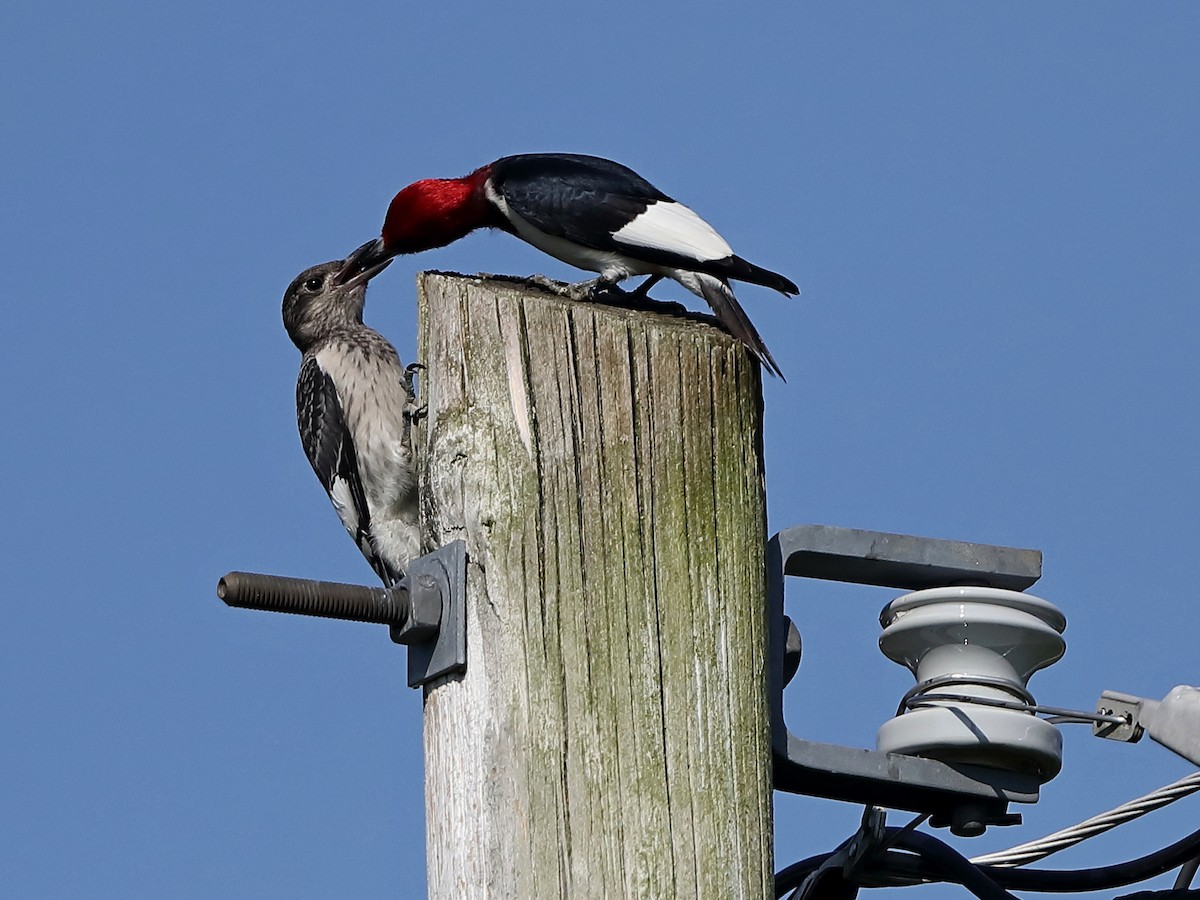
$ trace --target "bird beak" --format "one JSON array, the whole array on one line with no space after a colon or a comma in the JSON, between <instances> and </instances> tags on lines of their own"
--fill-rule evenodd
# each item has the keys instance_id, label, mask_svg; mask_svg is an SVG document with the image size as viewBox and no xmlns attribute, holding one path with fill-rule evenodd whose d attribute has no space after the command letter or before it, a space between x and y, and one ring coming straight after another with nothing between
<instances>
[{"instance_id":1,"label":"bird beak","mask_svg":"<svg viewBox=\"0 0 1200 900\"><path fill-rule=\"evenodd\" d=\"M335 276L334 283L346 287L353 287L367 282L390 264L395 255L385 250L382 238L376 238L363 244L348 256Z\"/></svg>"}]
</instances>

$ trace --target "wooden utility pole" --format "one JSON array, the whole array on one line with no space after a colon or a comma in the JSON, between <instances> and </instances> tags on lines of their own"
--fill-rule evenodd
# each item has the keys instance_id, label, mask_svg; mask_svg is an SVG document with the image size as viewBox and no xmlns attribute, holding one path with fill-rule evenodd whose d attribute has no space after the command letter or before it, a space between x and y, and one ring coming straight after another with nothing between
<instances>
[{"instance_id":1,"label":"wooden utility pole","mask_svg":"<svg viewBox=\"0 0 1200 900\"><path fill-rule=\"evenodd\" d=\"M465 537L468 556L468 670L427 688L424 712L429 896L435 900L470 898L765 898L771 896L772 834L764 569L765 522L760 381L757 366L743 346L712 326L655 312L568 301L509 281L426 273L419 280L420 356L429 415L423 430L422 517L429 547Z\"/></svg>"}]
</instances>

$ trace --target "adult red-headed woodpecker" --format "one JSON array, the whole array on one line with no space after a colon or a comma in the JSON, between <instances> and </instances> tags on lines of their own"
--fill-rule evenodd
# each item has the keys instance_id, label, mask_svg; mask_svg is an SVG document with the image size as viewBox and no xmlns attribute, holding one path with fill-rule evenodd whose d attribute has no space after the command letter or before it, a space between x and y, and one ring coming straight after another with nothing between
<instances>
[{"instance_id":1,"label":"adult red-headed woodpecker","mask_svg":"<svg viewBox=\"0 0 1200 900\"><path fill-rule=\"evenodd\" d=\"M634 275L651 276L633 293L642 296L662 277L671 278L705 300L725 327L748 346L773 373L783 376L763 341L732 292L728 281L739 280L769 287L788 295L799 293L796 285L785 277L752 264L734 254L729 244L695 212L660 191L631 169L606 159L578 154L524 154L502 158L462 178L419 180L400 191L391 201L380 236L351 253L338 279L349 280L395 256L444 246L479 228L492 227L507 231L559 260L600 274L598 279L572 286L572 295L592 294Z\"/></svg>"},{"instance_id":2,"label":"adult red-headed woodpecker","mask_svg":"<svg viewBox=\"0 0 1200 900\"><path fill-rule=\"evenodd\" d=\"M345 266L345 260L316 265L297 276L283 296L283 321L288 335L303 354L296 392L298 429L306 456L348 533L385 585L390 586L401 578L420 546L415 466L411 438L411 423L418 414L412 383L412 367L405 369L391 343L362 322L367 280L387 265L387 261L372 265L345 283L337 283L334 276Z\"/></svg>"}]
</instances>

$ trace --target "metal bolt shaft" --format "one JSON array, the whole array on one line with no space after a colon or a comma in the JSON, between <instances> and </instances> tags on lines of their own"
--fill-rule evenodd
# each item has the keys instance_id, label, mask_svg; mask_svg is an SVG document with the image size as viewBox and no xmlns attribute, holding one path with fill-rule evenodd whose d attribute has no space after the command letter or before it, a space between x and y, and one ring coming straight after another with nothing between
<instances>
[{"instance_id":1,"label":"metal bolt shaft","mask_svg":"<svg viewBox=\"0 0 1200 900\"><path fill-rule=\"evenodd\" d=\"M391 589L309 580L242 572L230 572L220 579L217 588L217 596L231 607L293 613L321 617L402 626L408 619L411 607L407 588L400 586Z\"/></svg>"}]
</instances>

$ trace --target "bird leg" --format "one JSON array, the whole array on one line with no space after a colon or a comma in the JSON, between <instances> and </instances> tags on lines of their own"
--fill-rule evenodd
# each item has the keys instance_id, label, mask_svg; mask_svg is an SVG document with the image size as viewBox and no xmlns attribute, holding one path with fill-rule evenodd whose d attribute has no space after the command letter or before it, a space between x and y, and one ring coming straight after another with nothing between
<instances>
[{"instance_id":1,"label":"bird leg","mask_svg":"<svg viewBox=\"0 0 1200 900\"><path fill-rule=\"evenodd\" d=\"M648 291L664 277L661 275L651 275L646 280L630 293L630 296L639 299L648 299Z\"/></svg>"}]
</instances>

